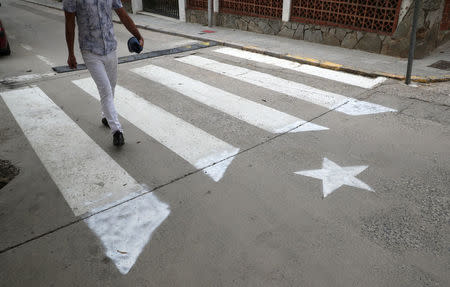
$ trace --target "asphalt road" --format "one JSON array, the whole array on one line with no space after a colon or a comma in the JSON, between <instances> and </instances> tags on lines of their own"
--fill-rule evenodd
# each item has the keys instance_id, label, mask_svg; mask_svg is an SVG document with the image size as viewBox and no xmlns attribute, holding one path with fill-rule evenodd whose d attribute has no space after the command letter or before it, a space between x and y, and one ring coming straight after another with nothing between
<instances>
[{"instance_id":1,"label":"asphalt road","mask_svg":"<svg viewBox=\"0 0 450 287\"><path fill-rule=\"evenodd\" d=\"M408 86L393 80L355 78L351 75L336 74L222 47L212 47L119 65L116 103L125 132L126 145L120 149L113 147L110 131L101 125L100 106L88 71L54 75L50 67L66 64L63 17L60 12L17 1L2 1L0 16L11 39L12 56L0 58L0 159L9 160L20 169L20 174L0 190L0 286L448 286L450 282L449 226L450 158L450 83ZM193 44L191 40L141 30L146 40L146 52ZM126 41L129 36L121 25L115 25L119 56L127 56ZM35 74L33 80L23 75Z\"/></svg>"}]
</instances>

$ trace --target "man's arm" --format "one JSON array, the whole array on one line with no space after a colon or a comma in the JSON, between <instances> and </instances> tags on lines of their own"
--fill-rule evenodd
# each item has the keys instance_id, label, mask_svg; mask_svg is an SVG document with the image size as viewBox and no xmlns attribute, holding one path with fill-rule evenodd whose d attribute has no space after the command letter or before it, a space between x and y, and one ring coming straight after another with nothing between
<instances>
[{"instance_id":1,"label":"man's arm","mask_svg":"<svg viewBox=\"0 0 450 287\"><path fill-rule=\"evenodd\" d=\"M143 47L144 45L144 40L138 30L133 21L129 16L125 9L122 7L114 10L117 14L121 22L127 29L131 34L139 40L141 46Z\"/></svg>"},{"instance_id":2,"label":"man's arm","mask_svg":"<svg viewBox=\"0 0 450 287\"><path fill-rule=\"evenodd\" d=\"M65 11L65 33L67 46L68 50L68 55L69 53L67 64L68 62L69 67L75 69L77 66L76 58L74 52L74 48L75 26L75 17L76 13L72 13Z\"/></svg>"}]
</instances>

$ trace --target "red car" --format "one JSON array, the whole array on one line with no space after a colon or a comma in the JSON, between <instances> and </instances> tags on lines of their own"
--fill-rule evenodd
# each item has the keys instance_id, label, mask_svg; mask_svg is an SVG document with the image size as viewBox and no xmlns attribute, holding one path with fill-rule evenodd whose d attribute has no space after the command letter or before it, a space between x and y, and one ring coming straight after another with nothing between
<instances>
[{"instance_id":1,"label":"red car","mask_svg":"<svg viewBox=\"0 0 450 287\"><path fill-rule=\"evenodd\" d=\"M10 55L11 52L9 44L7 39L5 30L2 24L1 19L0 22L0 55ZM1 7L1 3L0 5Z\"/></svg>"}]
</instances>

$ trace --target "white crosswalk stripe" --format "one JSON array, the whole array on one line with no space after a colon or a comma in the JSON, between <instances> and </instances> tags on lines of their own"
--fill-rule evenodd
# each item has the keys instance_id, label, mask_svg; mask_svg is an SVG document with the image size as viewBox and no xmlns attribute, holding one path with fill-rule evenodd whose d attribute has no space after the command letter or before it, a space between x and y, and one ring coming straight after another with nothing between
<instances>
[{"instance_id":1,"label":"white crosswalk stripe","mask_svg":"<svg viewBox=\"0 0 450 287\"><path fill-rule=\"evenodd\" d=\"M209 59L193 55L175 59L175 60L197 67L211 71L242 81L296 98L350 115L365 115L386 112L392 112L396 110L379 105L358 100L334 93L329 92L318 89L299 83L291 81L260 72L240 67L219 62Z\"/></svg>"},{"instance_id":2,"label":"white crosswalk stripe","mask_svg":"<svg viewBox=\"0 0 450 287\"><path fill-rule=\"evenodd\" d=\"M38 87L34 87L0 93L2 97L27 138L66 200L76 215L81 215L96 207L103 206L116 201L130 194L135 194L140 192L144 189L105 152Z\"/></svg>"},{"instance_id":3,"label":"white crosswalk stripe","mask_svg":"<svg viewBox=\"0 0 450 287\"><path fill-rule=\"evenodd\" d=\"M204 172L214 180L219 181L239 150L239 149L219 139L154 105L123 87L117 85L115 95L115 103L119 114L147 134L177 154L198 169L204 169ZM100 99L97 88L91 77L86 79L76 80L72 82L99 101Z\"/></svg>"},{"instance_id":4,"label":"white crosswalk stripe","mask_svg":"<svg viewBox=\"0 0 450 287\"><path fill-rule=\"evenodd\" d=\"M270 56L237 49L226 47L214 50L214 52L220 53L248 60L271 65L319 77L367 89L373 88L386 80L384 77L370 78L338 71L323 68L310 65L302 64L291 61Z\"/></svg>"},{"instance_id":5,"label":"white crosswalk stripe","mask_svg":"<svg viewBox=\"0 0 450 287\"><path fill-rule=\"evenodd\" d=\"M243 121L272 133L296 132L326 130L327 128L306 121L255 102L246 99L196 80L155 65L149 65L131 70L141 76L163 85L181 94L206 105L219 110Z\"/></svg>"},{"instance_id":6,"label":"white crosswalk stripe","mask_svg":"<svg viewBox=\"0 0 450 287\"><path fill-rule=\"evenodd\" d=\"M123 275L128 273L151 238L152 234L170 214L170 206L161 201L143 185L139 183L91 138L37 86L1 92L0 96L6 104L50 176L60 191L75 216L84 218L87 225L102 242L105 252ZM220 181L240 149L153 104L125 87L117 86L115 93L115 106L122 117L197 169L201 170L216 182ZM248 124L273 134L328 130L328 128L305 120L195 79L169 69L154 65L147 65L130 71L144 78L140 80L147 85L151 81L164 86L171 91L240 120L240 124ZM196 56L187 56L175 60L229 77L350 115L362 115L396 110L314 88L306 85L248 69ZM360 80L359 87L369 88L376 84L376 80L360 79L356 77L342 77L337 73L328 73L302 65L269 57L226 48L215 52L300 72L319 76L354 85L353 81ZM96 99L100 100L98 90L92 78L72 80L71 82Z\"/></svg>"},{"instance_id":7,"label":"white crosswalk stripe","mask_svg":"<svg viewBox=\"0 0 450 287\"><path fill-rule=\"evenodd\" d=\"M140 184L99 146L37 86L3 92L0 95L53 180L76 216L90 215L85 221L89 227L102 241L107 256L114 262L121 273L126 274L133 266L154 231L170 214L169 206ZM122 117L196 168L202 170L216 182L221 179L240 149L177 117L124 87L117 85L115 96L116 108ZM272 108L156 65L149 65L130 70L144 78L164 86L172 91L254 126L271 133L321 131L329 129ZM350 98L256 71L196 56L187 56L175 60L229 77L350 115L362 115L395 111L383 106ZM340 74L322 74L322 70L309 70L306 66L252 53L238 53L233 49L220 49L216 52L314 75L320 71L321 76L348 84L358 78L338 78ZM97 88L91 77L72 81L77 86L95 99L100 100ZM372 79L355 86L369 88L377 81ZM144 83L149 84L147 80L141 79Z\"/></svg>"},{"instance_id":8,"label":"white crosswalk stripe","mask_svg":"<svg viewBox=\"0 0 450 287\"><path fill-rule=\"evenodd\" d=\"M148 191L134 179L101 148L73 121L38 87L34 87L4 92L0 94L38 156L75 215L79 216L88 213L94 214L85 220L90 229L100 238L106 250L106 254L115 264L122 274L127 274L134 264L156 228L166 219L170 212L168 205L162 202L152 193L142 194ZM130 200L138 195L142 195L138 199Z\"/></svg>"}]
</instances>

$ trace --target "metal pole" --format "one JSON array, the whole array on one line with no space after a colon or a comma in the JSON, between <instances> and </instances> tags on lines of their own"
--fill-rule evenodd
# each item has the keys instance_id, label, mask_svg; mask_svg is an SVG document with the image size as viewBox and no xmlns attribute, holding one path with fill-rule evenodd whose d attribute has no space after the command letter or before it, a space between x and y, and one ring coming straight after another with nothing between
<instances>
[{"instance_id":1,"label":"metal pole","mask_svg":"<svg viewBox=\"0 0 450 287\"><path fill-rule=\"evenodd\" d=\"M213 0L208 0L208 26L211 27L212 27L213 13Z\"/></svg>"},{"instance_id":2,"label":"metal pole","mask_svg":"<svg viewBox=\"0 0 450 287\"><path fill-rule=\"evenodd\" d=\"M421 0L415 0L415 4L414 11L412 27L410 38L410 44L408 62L407 68L406 79L405 83L408 85L411 83L411 74L414 57L416 42L416 37L417 23L419 15L419 12L421 4Z\"/></svg>"}]
</instances>

